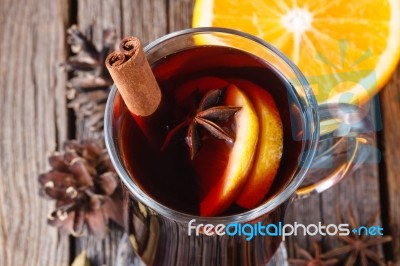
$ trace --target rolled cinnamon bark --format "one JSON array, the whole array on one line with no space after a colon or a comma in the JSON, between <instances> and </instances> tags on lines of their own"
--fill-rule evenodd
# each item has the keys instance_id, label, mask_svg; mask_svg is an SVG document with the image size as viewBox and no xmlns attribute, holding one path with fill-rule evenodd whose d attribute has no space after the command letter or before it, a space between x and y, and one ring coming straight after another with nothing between
<instances>
[{"instance_id":1,"label":"rolled cinnamon bark","mask_svg":"<svg viewBox=\"0 0 400 266\"><path fill-rule=\"evenodd\" d=\"M120 51L114 52L107 56L106 61L106 66L120 93L126 105L130 112L138 116L145 117L152 115L157 109L160 104L162 95L159 87L147 60L139 40L134 37L127 37L122 40L120 44Z\"/></svg>"}]
</instances>

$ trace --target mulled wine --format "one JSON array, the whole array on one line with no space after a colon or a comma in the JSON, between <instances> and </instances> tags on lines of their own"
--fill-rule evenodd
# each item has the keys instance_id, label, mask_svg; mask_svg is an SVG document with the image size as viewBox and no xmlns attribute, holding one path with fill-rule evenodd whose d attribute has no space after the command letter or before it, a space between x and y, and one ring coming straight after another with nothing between
<instances>
[{"instance_id":1,"label":"mulled wine","mask_svg":"<svg viewBox=\"0 0 400 266\"><path fill-rule=\"evenodd\" d=\"M291 94L292 84L275 70L273 66L253 55L236 49L219 46L200 46L180 51L163 58L151 66L162 93L162 103L155 116L137 120L126 108L120 116L120 127L119 144L123 163L133 181L152 198L168 207L185 213L206 216L218 216L240 213L264 203L282 191L295 175L303 145L301 138L300 117L296 117L297 96ZM146 128L152 131L144 130L141 123L148 123ZM268 166L271 160L277 165Z\"/></svg>"}]
</instances>

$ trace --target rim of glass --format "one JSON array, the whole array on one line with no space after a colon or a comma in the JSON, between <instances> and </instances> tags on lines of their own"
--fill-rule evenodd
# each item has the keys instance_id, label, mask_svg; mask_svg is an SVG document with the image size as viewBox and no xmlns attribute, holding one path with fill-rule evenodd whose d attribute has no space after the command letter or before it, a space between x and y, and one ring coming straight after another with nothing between
<instances>
[{"instance_id":1,"label":"rim of glass","mask_svg":"<svg viewBox=\"0 0 400 266\"><path fill-rule=\"evenodd\" d=\"M295 64L276 48L265 41L255 36L239 31L231 29L212 27L201 27L182 30L165 35L147 45L144 49L145 53L156 47L166 41L176 37L185 35L202 34L222 33L242 37L260 44L282 59L290 68L295 74L301 85L304 89L309 103L306 108L309 117L312 121L314 125L314 129L310 132L304 132L305 136L309 135L311 140L311 148L302 153L302 165L293 179L280 193L256 208L237 214L225 216L209 217L205 217L184 213L170 208L157 201L148 195L135 184L121 162L117 153L112 135L112 115L115 97L118 90L114 84L109 94L105 110L104 125L106 147L109 153L112 162L120 178L133 196L139 201L155 211L157 213L175 221L186 222L195 219L197 223L210 223L214 224L232 222L245 222L253 220L266 213L271 211L293 196L305 177L307 170L311 164L314 157L319 136L319 119L317 111L318 105L313 93L311 90L307 80ZM303 130L309 130L306 125Z\"/></svg>"}]
</instances>

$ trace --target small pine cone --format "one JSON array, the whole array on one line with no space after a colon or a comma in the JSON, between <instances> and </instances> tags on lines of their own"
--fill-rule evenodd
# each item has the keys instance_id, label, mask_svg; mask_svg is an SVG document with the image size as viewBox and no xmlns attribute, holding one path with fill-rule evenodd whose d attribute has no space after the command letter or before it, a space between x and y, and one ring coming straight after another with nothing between
<instances>
[{"instance_id":1,"label":"small pine cone","mask_svg":"<svg viewBox=\"0 0 400 266\"><path fill-rule=\"evenodd\" d=\"M107 231L108 220L110 219L122 226L122 192L118 177L113 167L107 152L104 148L104 144L100 141L93 140L89 140L83 143L79 143L76 141L66 141L64 144L64 152L56 152L49 157L49 162L52 169L48 172L44 173L39 176L39 183L41 184L40 195L49 199L56 200L56 209L49 213L48 218L48 223L61 229L75 236L82 235L86 226L91 234L103 238Z\"/></svg>"}]
</instances>

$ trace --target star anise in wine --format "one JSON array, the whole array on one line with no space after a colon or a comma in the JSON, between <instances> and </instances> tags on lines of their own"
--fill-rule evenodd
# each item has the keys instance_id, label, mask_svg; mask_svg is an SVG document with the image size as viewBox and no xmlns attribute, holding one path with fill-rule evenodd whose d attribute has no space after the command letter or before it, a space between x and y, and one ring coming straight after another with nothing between
<instances>
[{"instance_id":1,"label":"star anise in wine","mask_svg":"<svg viewBox=\"0 0 400 266\"><path fill-rule=\"evenodd\" d=\"M219 139L229 142L233 142L234 140L226 130L217 123L227 122L235 113L241 109L241 107L229 106L225 106L217 105L221 102L224 93L224 89L216 89L210 91L204 95L200 102L199 106L194 114L173 128L168 134L162 147L163 150L169 143L175 134L185 127L188 126L187 138L186 139L190 154L190 158L193 160L200 148L201 142L201 138L200 129L202 128L207 131L213 136Z\"/></svg>"}]
</instances>

